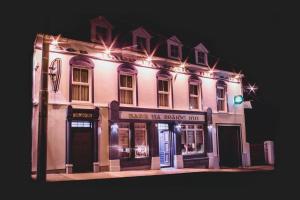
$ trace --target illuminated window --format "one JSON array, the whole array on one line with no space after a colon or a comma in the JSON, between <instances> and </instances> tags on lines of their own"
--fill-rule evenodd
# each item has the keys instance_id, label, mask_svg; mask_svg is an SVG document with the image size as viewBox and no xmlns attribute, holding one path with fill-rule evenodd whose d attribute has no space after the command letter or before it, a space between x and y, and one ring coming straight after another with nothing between
<instances>
[{"instance_id":1,"label":"illuminated window","mask_svg":"<svg viewBox=\"0 0 300 200\"><path fill-rule=\"evenodd\" d=\"M203 127L202 125L194 124L182 124L181 127L181 139L182 153L183 155L190 154L200 153L204 153L204 132Z\"/></svg>"},{"instance_id":2,"label":"illuminated window","mask_svg":"<svg viewBox=\"0 0 300 200\"><path fill-rule=\"evenodd\" d=\"M79 127L84 128L82 127L87 128L91 128L92 126L91 122L87 121L72 121L71 126L72 127Z\"/></svg>"},{"instance_id":3,"label":"illuminated window","mask_svg":"<svg viewBox=\"0 0 300 200\"><path fill-rule=\"evenodd\" d=\"M120 74L120 103L123 104L130 104L132 105L134 100L133 99L134 90L133 83L133 75L128 75Z\"/></svg>"},{"instance_id":4,"label":"illuminated window","mask_svg":"<svg viewBox=\"0 0 300 200\"><path fill-rule=\"evenodd\" d=\"M90 92L90 91L89 70L87 69L77 68L73 68L72 79L72 100L81 101L89 101L90 97L89 98Z\"/></svg>"},{"instance_id":5,"label":"illuminated window","mask_svg":"<svg viewBox=\"0 0 300 200\"><path fill-rule=\"evenodd\" d=\"M227 110L227 100L226 95L227 97L226 90L226 84L222 81L218 81L217 84L216 88L217 104L217 111L226 112Z\"/></svg>"},{"instance_id":6,"label":"illuminated window","mask_svg":"<svg viewBox=\"0 0 300 200\"><path fill-rule=\"evenodd\" d=\"M134 126L135 144L135 158L139 158L146 157L148 156L148 152L147 135L147 131L146 124L144 123L135 123Z\"/></svg>"},{"instance_id":7,"label":"illuminated window","mask_svg":"<svg viewBox=\"0 0 300 200\"><path fill-rule=\"evenodd\" d=\"M128 123L119 123L118 133L118 137L119 141L118 141L120 150L119 148L120 156L122 158L129 158L131 156L130 139L130 124Z\"/></svg>"},{"instance_id":8,"label":"illuminated window","mask_svg":"<svg viewBox=\"0 0 300 200\"><path fill-rule=\"evenodd\" d=\"M158 105L162 107L169 107L169 101L170 97L168 96L170 96L169 89L169 80L167 79L159 79L158 82Z\"/></svg>"}]
</instances>

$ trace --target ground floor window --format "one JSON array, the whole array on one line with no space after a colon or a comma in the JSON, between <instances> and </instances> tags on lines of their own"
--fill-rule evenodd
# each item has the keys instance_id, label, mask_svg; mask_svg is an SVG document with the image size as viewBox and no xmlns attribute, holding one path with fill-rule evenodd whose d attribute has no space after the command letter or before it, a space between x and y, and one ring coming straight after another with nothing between
<instances>
[{"instance_id":1,"label":"ground floor window","mask_svg":"<svg viewBox=\"0 0 300 200\"><path fill-rule=\"evenodd\" d=\"M120 157L123 158L139 158L148 157L149 153L148 143L147 136L147 128L146 123L133 123L131 129L131 124L129 123L119 123L119 132L118 130L119 137Z\"/></svg>"},{"instance_id":2,"label":"ground floor window","mask_svg":"<svg viewBox=\"0 0 300 200\"><path fill-rule=\"evenodd\" d=\"M204 134L203 125L195 124L184 124L180 126L182 127L181 138L182 153L183 155L199 153L204 153Z\"/></svg>"}]
</instances>

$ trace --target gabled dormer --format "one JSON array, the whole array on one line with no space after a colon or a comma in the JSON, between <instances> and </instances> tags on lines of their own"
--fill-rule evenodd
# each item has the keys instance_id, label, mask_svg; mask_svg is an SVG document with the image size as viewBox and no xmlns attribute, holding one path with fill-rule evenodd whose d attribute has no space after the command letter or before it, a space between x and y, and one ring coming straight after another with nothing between
<instances>
[{"instance_id":1,"label":"gabled dormer","mask_svg":"<svg viewBox=\"0 0 300 200\"><path fill-rule=\"evenodd\" d=\"M103 43L101 41L105 42L105 44L110 44L112 40L112 29L113 27L109 21L107 20L102 16L98 16L90 21L91 25L91 41L94 42L101 44Z\"/></svg>"},{"instance_id":2,"label":"gabled dormer","mask_svg":"<svg viewBox=\"0 0 300 200\"><path fill-rule=\"evenodd\" d=\"M195 60L196 64L204 65L208 65L208 61L207 57L208 51L205 46L201 43L199 43L195 48L194 46L195 52Z\"/></svg>"},{"instance_id":3,"label":"gabled dormer","mask_svg":"<svg viewBox=\"0 0 300 200\"><path fill-rule=\"evenodd\" d=\"M144 51L144 49L148 52L150 52L150 40L152 36L142 27L140 27L132 31L132 38L133 46L134 46L136 50L140 51Z\"/></svg>"},{"instance_id":4,"label":"gabled dormer","mask_svg":"<svg viewBox=\"0 0 300 200\"><path fill-rule=\"evenodd\" d=\"M168 57L171 58L181 60L182 58L182 46L183 46L181 42L176 36L174 36L170 37L167 41L167 45Z\"/></svg>"}]
</instances>

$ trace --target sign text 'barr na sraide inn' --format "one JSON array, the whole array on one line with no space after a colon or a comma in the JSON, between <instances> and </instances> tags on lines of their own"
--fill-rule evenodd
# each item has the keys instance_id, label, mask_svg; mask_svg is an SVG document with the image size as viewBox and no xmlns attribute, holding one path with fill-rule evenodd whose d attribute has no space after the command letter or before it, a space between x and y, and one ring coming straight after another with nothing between
<instances>
[{"instance_id":1,"label":"sign text 'barr na sraide inn'","mask_svg":"<svg viewBox=\"0 0 300 200\"><path fill-rule=\"evenodd\" d=\"M121 111L120 114L120 118L123 119L130 119L149 120L159 120L178 121L201 121L201 122L205 121L205 115L203 114L182 114L164 113L159 113L141 112L133 112Z\"/></svg>"}]
</instances>

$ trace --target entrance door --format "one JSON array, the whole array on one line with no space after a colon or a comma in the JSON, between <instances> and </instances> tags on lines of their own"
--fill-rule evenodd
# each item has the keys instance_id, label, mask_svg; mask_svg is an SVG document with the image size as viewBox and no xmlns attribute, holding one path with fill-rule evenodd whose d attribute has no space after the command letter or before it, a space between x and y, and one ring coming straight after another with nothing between
<instances>
[{"instance_id":1,"label":"entrance door","mask_svg":"<svg viewBox=\"0 0 300 200\"><path fill-rule=\"evenodd\" d=\"M72 150L72 157L73 171L76 172L85 172L92 171L93 167L93 144L92 129L90 128L72 128L72 144L71 142Z\"/></svg>"},{"instance_id":2,"label":"entrance door","mask_svg":"<svg viewBox=\"0 0 300 200\"><path fill-rule=\"evenodd\" d=\"M218 126L218 134L219 146L220 166L223 167L237 167L241 166L241 152L240 131L240 127L238 126Z\"/></svg>"},{"instance_id":3,"label":"entrance door","mask_svg":"<svg viewBox=\"0 0 300 200\"><path fill-rule=\"evenodd\" d=\"M162 167L171 167L172 165L172 159L171 146L172 142L171 133L169 130L169 128L168 124L160 124L162 123L158 124L159 143L159 147L160 165Z\"/></svg>"}]
</instances>

